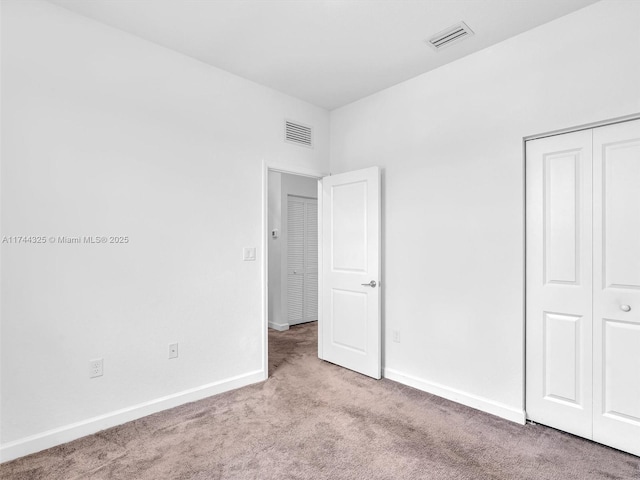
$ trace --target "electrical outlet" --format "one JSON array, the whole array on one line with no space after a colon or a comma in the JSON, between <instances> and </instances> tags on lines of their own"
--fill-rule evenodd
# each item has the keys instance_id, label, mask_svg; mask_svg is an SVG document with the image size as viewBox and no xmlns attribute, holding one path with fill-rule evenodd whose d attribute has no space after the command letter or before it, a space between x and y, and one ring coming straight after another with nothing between
<instances>
[{"instance_id":1,"label":"electrical outlet","mask_svg":"<svg viewBox=\"0 0 640 480\"><path fill-rule=\"evenodd\" d=\"M393 330L392 332L392 336L393 342L398 343L400 343L400 331L398 330Z\"/></svg>"},{"instance_id":2,"label":"electrical outlet","mask_svg":"<svg viewBox=\"0 0 640 480\"><path fill-rule=\"evenodd\" d=\"M178 356L178 343L171 343L173 344L169 344L169 354L168 358L170 359L177 358Z\"/></svg>"},{"instance_id":3,"label":"electrical outlet","mask_svg":"<svg viewBox=\"0 0 640 480\"><path fill-rule=\"evenodd\" d=\"M104 359L100 358L98 359L90 360L89 363L89 377L92 378L99 377L103 375L103 360Z\"/></svg>"}]
</instances>

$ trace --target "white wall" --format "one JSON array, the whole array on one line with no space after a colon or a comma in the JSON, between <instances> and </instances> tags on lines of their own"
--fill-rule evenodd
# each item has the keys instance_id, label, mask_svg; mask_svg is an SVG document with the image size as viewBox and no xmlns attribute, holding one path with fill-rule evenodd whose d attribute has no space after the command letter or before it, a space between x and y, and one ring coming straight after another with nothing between
<instances>
[{"instance_id":1,"label":"white wall","mask_svg":"<svg viewBox=\"0 0 640 480\"><path fill-rule=\"evenodd\" d=\"M2 235L74 236L79 235L123 235L131 239L127 245L2 245L2 425L2 455L5 460L165 407L264 378L261 270L263 161L328 171L328 112L44 2L2 0ZM283 142L284 117L314 126L315 150ZM88 360L104 357L104 377L89 380ZM242 262L244 246L258 247L257 262ZM167 360L169 342L179 342L179 359Z\"/></svg>"},{"instance_id":2,"label":"white wall","mask_svg":"<svg viewBox=\"0 0 640 480\"><path fill-rule=\"evenodd\" d=\"M276 228L280 231L277 239L269 238L269 270L268 274L269 290L269 327L281 330L287 330L289 326L287 319L288 314L287 307L287 277L281 273L286 272L288 251L287 245L288 239L287 232L288 196L293 195L311 198L317 198L317 180L313 178L270 171L269 176L269 232Z\"/></svg>"},{"instance_id":3,"label":"white wall","mask_svg":"<svg viewBox=\"0 0 640 480\"><path fill-rule=\"evenodd\" d=\"M379 164L383 169L384 275L384 363L386 376L517 421L523 421L523 224L523 137L530 135L640 112L640 1L603 1L466 58L331 112L331 171L335 173ZM400 330L401 343L391 342L391 331Z\"/></svg>"}]
</instances>

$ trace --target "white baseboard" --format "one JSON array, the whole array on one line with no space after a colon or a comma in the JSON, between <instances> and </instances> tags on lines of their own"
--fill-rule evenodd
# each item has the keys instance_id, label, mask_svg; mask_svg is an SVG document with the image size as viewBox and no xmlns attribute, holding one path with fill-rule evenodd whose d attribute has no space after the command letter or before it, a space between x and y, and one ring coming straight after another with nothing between
<instances>
[{"instance_id":1,"label":"white baseboard","mask_svg":"<svg viewBox=\"0 0 640 480\"><path fill-rule=\"evenodd\" d=\"M0 445L0 463L5 462L71 441L100 431L115 426L164 410L265 380L266 376L265 371L259 370L220 381L200 386L112 412L68 425Z\"/></svg>"},{"instance_id":2,"label":"white baseboard","mask_svg":"<svg viewBox=\"0 0 640 480\"><path fill-rule=\"evenodd\" d=\"M524 425L526 421L526 415L524 410L469 393L439 384L431 382L387 368L383 369L383 376L386 378L447 399L509 420Z\"/></svg>"},{"instance_id":3,"label":"white baseboard","mask_svg":"<svg viewBox=\"0 0 640 480\"><path fill-rule=\"evenodd\" d=\"M289 330L290 327L289 324L279 324L271 322L268 322L268 327L274 329L278 331L284 331Z\"/></svg>"}]
</instances>

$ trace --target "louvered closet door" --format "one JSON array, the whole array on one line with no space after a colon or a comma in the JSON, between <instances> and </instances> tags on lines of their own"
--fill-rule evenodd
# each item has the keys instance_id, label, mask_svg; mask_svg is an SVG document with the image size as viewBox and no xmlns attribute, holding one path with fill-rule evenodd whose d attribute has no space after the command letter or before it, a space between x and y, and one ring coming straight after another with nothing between
<instances>
[{"instance_id":1,"label":"louvered closet door","mask_svg":"<svg viewBox=\"0 0 640 480\"><path fill-rule=\"evenodd\" d=\"M287 205L287 324L292 325L317 320L318 259L317 224L317 200L294 196L289 195Z\"/></svg>"},{"instance_id":2,"label":"louvered closet door","mask_svg":"<svg viewBox=\"0 0 640 480\"><path fill-rule=\"evenodd\" d=\"M287 223L287 320L290 326L302 322L304 313L304 238L305 208L304 199L298 197L288 196Z\"/></svg>"},{"instance_id":3,"label":"louvered closet door","mask_svg":"<svg viewBox=\"0 0 640 480\"><path fill-rule=\"evenodd\" d=\"M305 268L304 291L304 322L315 321L318 319L318 217L317 200L313 199L307 199L305 203Z\"/></svg>"}]
</instances>

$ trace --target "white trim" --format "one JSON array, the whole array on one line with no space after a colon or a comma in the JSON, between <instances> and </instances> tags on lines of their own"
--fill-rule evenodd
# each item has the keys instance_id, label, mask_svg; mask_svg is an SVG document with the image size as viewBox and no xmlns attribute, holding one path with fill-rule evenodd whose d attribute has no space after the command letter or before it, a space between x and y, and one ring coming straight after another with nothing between
<instances>
[{"instance_id":1,"label":"white trim","mask_svg":"<svg viewBox=\"0 0 640 480\"><path fill-rule=\"evenodd\" d=\"M284 331L289 330L290 326L289 324L281 324L270 322L268 322L268 327L278 331Z\"/></svg>"},{"instance_id":2,"label":"white trim","mask_svg":"<svg viewBox=\"0 0 640 480\"><path fill-rule=\"evenodd\" d=\"M263 369L223 380L207 384L153 400L67 425L11 442L0 445L0 462L5 462L46 449L119 425L174 407L262 381L264 377Z\"/></svg>"},{"instance_id":3,"label":"white trim","mask_svg":"<svg viewBox=\"0 0 640 480\"><path fill-rule=\"evenodd\" d=\"M542 138L570 133L577 131L597 128L613 124L637 120L640 119L640 112L628 115L589 123L542 133L532 135L524 137L525 142Z\"/></svg>"},{"instance_id":4,"label":"white trim","mask_svg":"<svg viewBox=\"0 0 640 480\"><path fill-rule=\"evenodd\" d=\"M527 246L527 232L526 225L527 221L526 212L527 207L526 200L527 193L526 184L526 141L523 137L522 144L522 158L521 162L522 174L522 195L521 199L522 225L522 249L521 253L522 277L522 315L521 348L520 368L522 373L521 382L521 407L526 417L526 306L527 278L527 264L526 260Z\"/></svg>"},{"instance_id":5,"label":"white trim","mask_svg":"<svg viewBox=\"0 0 640 480\"><path fill-rule=\"evenodd\" d=\"M383 377L447 399L490 414L524 425L526 421L525 412L521 409L511 406L473 394L435 383L393 370L388 368L383 368Z\"/></svg>"},{"instance_id":6,"label":"white trim","mask_svg":"<svg viewBox=\"0 0 640 480\"><path fill-rule=\"evenodd\" d=\"M289 174L305 176L320 179L324 177L330 175L327 173L303 167L292 166L292 165L273 162L269 162L263 159L264 170L268 171L272 171Z\"/></svg>"},{"instance_id":7,"label":"white trim","mask_svg":"<svg viewBox=\"0 0 640 480\"><path fill-rule=\"evenodd\" d=\"M262 219L261 226L263 235L261 249L262 254L261 271L261 278L262 286L261 290L262 296L262 307L261 330L262 337L261 342L263 347L262 364L263 375L265 380L268 378L268 249L270 234L268 231L268 218L269 214L268 205L268 174L269 170L267 162L263 159L262 164L263 173L262 178Z\"/></svg>"},{"instance_id":8,"label":"white trim","mask_svg":"<svg viewBox=\"0 0 640 480\"><path fill-rule=\"evenodd\" d=\"M319 180L329 174L323 172L306 168L272 162L263 159L262 166L263 173L262 178L262 187L263 191L262 200L262 260L261 264L262 268L262 333L263 355L262 366L264 374L263 380L268 379L268 329L270 325L268 319L268 249L270 234L268 230L268 175L269 171L311 177ZM319 236L318 248L320 252L322 246L322 237ZM319 211L318 213L319 219L321 215L319 202L318 207ZM319 317L318 321L319 329L321 324Z\"/></svg>"},{"instance_id":9,"label":"white trim","mask_svg":"<svg viewBox=\"0 0 640 480\"><path fill-rule=\"evenodd\" d=\"M323 307L324 303L323 296L323 290L324 278L323 267L324 263L323 256L323 194L324 190L323 185L323 181L321 178L318 182L317 200L318 204L318 277L318 324L317 353L319 359L324 360L322 338L323 340L323 323L321 320L323 317Z\"/></svg>"}]
</instances>

